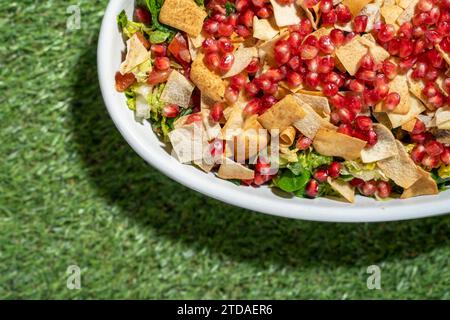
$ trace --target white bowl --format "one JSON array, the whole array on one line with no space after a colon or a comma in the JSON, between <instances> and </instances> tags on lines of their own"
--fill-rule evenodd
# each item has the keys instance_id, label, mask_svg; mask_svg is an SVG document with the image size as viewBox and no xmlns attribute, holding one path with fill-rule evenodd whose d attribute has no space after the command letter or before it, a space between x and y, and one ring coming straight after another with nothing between
<instances>
[{"instance_id":1,"label":"white bowl","mask_svg":"<svg viewBox=\"0 0 450 320\"><path fill-rule=\"evenodd\" d=\"M126 106L124 95L115 91L114 76L121 62L121 51L125 48L116 23L116 17L124 8L130 18L134 5L134 0L113 0L110 1L103 19L98 46L98 71L102 94L109 113L115 124L125 139L138 154L153 167L159 170L169 177L190 188L221 201L245 208L273 215L299 219L336 222L367 222L401 220L437 215L447 213L450 207L450 191L443 192L436 196L424 196L411 199L381 202L359 196L355 204L348 204L321 198L312 200L295 198L285 198L275 194L268 187L254 188L239 186L217 178L212 174L206 174L192 166L180 164L163 148L163 144L152 131L148 123L142 124L135 121L133 114Z\"/></svg>"}]
</instances>

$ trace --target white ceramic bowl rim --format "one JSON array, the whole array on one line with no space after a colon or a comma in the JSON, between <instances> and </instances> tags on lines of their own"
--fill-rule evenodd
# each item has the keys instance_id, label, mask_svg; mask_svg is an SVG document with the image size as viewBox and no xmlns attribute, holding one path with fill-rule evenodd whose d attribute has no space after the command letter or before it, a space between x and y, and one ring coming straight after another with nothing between
<instances>
[{"instance_id":1,"label":"white ceramic bowl rim","mask_svg":"<svg viewBox=\"0 0 450 320\"><path fill-rule=\"evenodd\" d=\"M388 221L411 219L436 215L447 213L450 206L450 191L443 192L437 196L427 196L404 200L396 200L381 202L359 196L355 204L348 204L322 198L312 200L306 199L291 198L287 199L274 194L269 188L261 188L255 189L246 187L236 186L229 182L217 178L212 174L206 174L191 166L180 164L163 149L155 134L151 131L149 125L141 125L133 119L132 112L127 109L123 95L116 92L114 86L114 75L120 64L120 58L123 45L116 23L116 15L125 8L130 14L134 4L134 0L111 0L106 10L101 27L97 54L99 79L102 93L107 109L116 126L129 144L146 162L169 177L192 189L214 198L233 205L269 214L291 218L320 221L339 222L365 222Z\"/></svg>"}]
</instances>

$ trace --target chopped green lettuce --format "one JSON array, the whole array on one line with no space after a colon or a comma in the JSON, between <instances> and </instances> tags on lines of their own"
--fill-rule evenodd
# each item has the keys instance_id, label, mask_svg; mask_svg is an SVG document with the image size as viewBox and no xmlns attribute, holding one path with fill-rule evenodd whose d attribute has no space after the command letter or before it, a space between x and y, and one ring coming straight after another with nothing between
<instances>
[{"instance_id":1,"label":"chopped green lettuce","mask_svg":"<svg viewBox=\"0 0 450 320\"><path fill-rule=\"evenodd\" d=\"M147 7L150 12L152 19L152 25L153 29L167 34L166 40L169 41L172 39L175 34L175 30L167 26L160 23L159 20L159 14L162 6L164 2L164 0L146 0Z\"/></svg>"},{"instance_id":2,"label":"chopped green lettuce","mask_svg":"<svg viewBox=\"0 0 450 320\"><path fill-rule=\"evenodd\" d=\"M125 91L126 102L129 109L135 111L136 109L136 92L133 90L133 86L132 86Z\"/></svg>"},{"instance_id":3,"label":"chopped green lettuce","mask_svg":"<svg viewBox=\"0 0 450 320\"><path fill-rule=\"evenodd\" d=\"M235 13L236 9L234 4L230 2L226 2L225 6L226 12L226 16L230 16L228 15Z\"/></svg>"},{"instance_id":4,"label":"chopped green lettuce","mask_svg":"<svg viewBox=\"0 0 450 320\"><path fill-rule=\"evenodd\" d=\"M152 28L150 28L146 26L142 23L136 22L129 20L128 19L126 14L123 10L118 16L117 18L117 22L124 35L128 38L131 38L136 32L140 32L144 34L148 34L150 36L153 31Z\"/></svg>"},{"instance_id":5,"label":"chopped green lettuce","mask_svg":"<svg viewBox=\"0 0 450 320\"><path fill-rule=\"evenodd\" d=\"M170 36L170 33L158 30L155 30L149 34L149 41L154 44L164 43Z\"/></svg>"},{"instance_id":6,"label":"chopped green lettuce","mask_svg":"<svg viewBox=\"0 0 450 320\"><path fill-rule=\"evenodd\" d=\"M388 181L387 177L382 171L382 170L377 167L376 163L369 163L365 164L360 160L344 160L344 166L341 173L345 176L350 176L361 179L365 181L374 180L381 180Z\"/></svg>"},{"instance_id":7,"label":"chopped green lettuce","mask_svg":"<svg viewBox=\"0 0 450 320\"><path fill-rule=\"evenodd\" d=\"M152 67L152 63L150 59L148 59L148 60L139 65L132 70L132 72L136 78L138 83L145 83L148 77L148 73L150 72Z\"/></svg>"},{"instance_id":8,"label":"chopped green lettuce","mask_svg":"<svg viewBox=\"0 0 450 320\"><path fill-rule=\"evenodd\" d=\"M272 180L273 184L282 190L286 192L294 193L298 196L302 196L304 192L306 186L310 178L310 173L307 171L303 171L296 174L288 169L281 169L277 177Z\"/></svg>"},{"instance_id":9,"label":"chopped green lettuce","mask_svg":"<svg viewBox=\"0 0 450 320\"><path fill-rule=\"evenodd\" d=\"M195 0L196 4L201 7L204 7L204 0Z\"/></svg>"}]
</instances>

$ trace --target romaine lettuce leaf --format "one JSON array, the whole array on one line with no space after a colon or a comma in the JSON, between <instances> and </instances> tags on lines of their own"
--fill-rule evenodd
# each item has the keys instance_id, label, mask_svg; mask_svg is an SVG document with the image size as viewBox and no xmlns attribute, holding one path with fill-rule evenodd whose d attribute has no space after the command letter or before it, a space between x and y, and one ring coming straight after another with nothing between
<instances>
[{"instance_id":1,"label":"romaine lettuce leaf","mask_svg":"<svg viewBox=\"0 0 450 320\"><path fill-rule=\"evenodd\" d=\"M357 178L361 179L365 181L374 180L382 180L387 181L389 180L385 174L377 167L376 163L368 163L366 164L359 160L346 160L342 169L342 175L350 175Z\"/></svg>"},{"instance_id":2,"label":"romaine lettuce leaf","mask_svg":"<svg viewBox=\"0 0 450 320\"><path fill-rule=\"evenodd\" d=\"M137 32L142 32L140 33L151 35L153 31L152 28L150 28L146 26L142 23L136 22L129 20L128 19L126 14L123 10L117 17L117 22L124 35L128 38L130 38Z\"/></svg>"},{"instance_id":3,"label":"romaine lettuce leaf","mask_svg":"<svg viewBox=\"0 0 450 320\"><path fill-rule=\"evenodd\" d=\"M158 30L167 34L167 36L166 40L170 41L176 33L174 29L173 29L168 26L164 25L159 22L159 14L162 6L164 2L164 0L146 0L147 7L150 12L152 19L152 25L153 29Z\"/></svg>"}]
</instances>

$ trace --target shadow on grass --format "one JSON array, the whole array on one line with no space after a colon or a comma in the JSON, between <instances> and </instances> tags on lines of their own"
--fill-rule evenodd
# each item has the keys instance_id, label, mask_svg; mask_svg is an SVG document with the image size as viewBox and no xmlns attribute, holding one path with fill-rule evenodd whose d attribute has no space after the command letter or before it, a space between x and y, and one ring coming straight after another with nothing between
<instances>
[{"instance_id":1,"label":"shadow on grass","mask_svg":"<svg viewBox=\"0 0 450 320\"><path fill-rule=\"evenodd\" d=\"M442 246L449 244L450 226L450 217L439 217L413 221L373 224L349 224L319 223L291 220L259 214L225 204L190 190L166 177L149 166L133 152L116 129L103 104L97 80L95 47L81 57L78 66L78 81L74 87L76 100L72 103L72 122L75 146L83 159L90 178L100 194L111 204L119 206L123 214L145 228L152 228L158 235L182 242L192 248L222 254L227 258L262 266L273 263L294 268L309 266L367 265L385 260L408 259Z\"/></svg>"}]
</instances>

